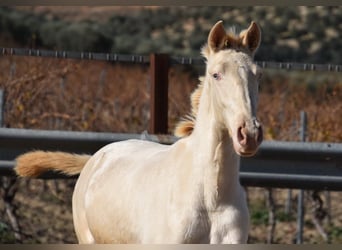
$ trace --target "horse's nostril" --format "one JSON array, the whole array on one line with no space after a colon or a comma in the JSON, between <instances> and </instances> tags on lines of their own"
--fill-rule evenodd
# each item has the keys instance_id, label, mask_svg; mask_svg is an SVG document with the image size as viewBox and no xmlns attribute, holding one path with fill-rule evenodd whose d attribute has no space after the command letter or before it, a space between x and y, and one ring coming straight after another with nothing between
<instances>
[{"instance_id":1,"label":"horse's nostril","mask_svg":"<svg viewBox=\"0 0 342 250\"><path fill-rule=\"evenodd\" d=\"M249 127L248 128L248 124L246 122L241 125L237 130L237 141L240 145L241 146L247 150L253 150L257 148L261 143L263 140L263 132L262 127L258 120L255 119L251 125L253 126Z\"/></svg>"},{"instance_id":2,"label":"horse's nostril","mask_svg":"<svg viewBox=\"0 0 342 250\"><path fill-rule=\"evenodd\" d=\"M238 132L237 136L239 144L242 145L242 146L247 144L247 135L245 130L246 130L245 128L241 126L241 127L238 128Z\"/></svg>"}]
</instances>

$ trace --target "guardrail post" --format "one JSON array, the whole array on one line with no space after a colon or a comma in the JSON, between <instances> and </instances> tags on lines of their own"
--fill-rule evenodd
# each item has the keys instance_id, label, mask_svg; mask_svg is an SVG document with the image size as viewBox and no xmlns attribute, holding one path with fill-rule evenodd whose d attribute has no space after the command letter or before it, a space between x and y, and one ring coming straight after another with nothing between
<instances>
[{"instance_id":1,"label":"guardrail post","mask_svg":"<svg viewBox=\"0 0 342 250\"><path fill-rule=\"evenodd\" d=\"M300 190L299 193L298 197L297 218L297 236L296 243L299 244L303 243L303 237L304 217L305 213L304 202L304 190ZM300 114L300 122L301 126L300 133L300 138L302 142L306 142L307 119L307 115L305 111L301 111Z\"/></svg>"},{"instance_id":2,"label":"guardrail post","mask_svg":"<svg viewBox=\"0 0 342 250\"><path fill-rule=\"evenodd\" d=\"M4 124L3 120L4 114L3 116L4 111L3 113L4 103L4 90L2 89L0 89L0 127L3 127L3 122Z\"/></svg>"},{"instance_id":3,"label":"guardrail post","mask_svg":"<svg viewBox=\"0 0 342 250\"><path fill-rule=\"evenodd\" d=\"M168 130L168 83L169 61L169 56L165 54L150 54L150 73L151 79L150 110L150 114L149 133L154 134L167 134Z\"/></svg>"},{"instance_id":4,"label":"guardrail post","mask_svg":"<svg viewBox=\"0 0 342 250\"><path fill-rule=\"evenodd\" d=\"M0 190L2 200L5 205L5 209L4 209L14 232L14 236L17 241L20 242L22 241L22 237L21 232L19 226L18 219L17 219L14 206L12 202L17 192L18 188L18 182L16 177L10 176L0 176ZM4 118L4 104L5 100L4 91L3 89L0 89L0 127L4 126L3 116Z\"/></svg>"}]
</instances>

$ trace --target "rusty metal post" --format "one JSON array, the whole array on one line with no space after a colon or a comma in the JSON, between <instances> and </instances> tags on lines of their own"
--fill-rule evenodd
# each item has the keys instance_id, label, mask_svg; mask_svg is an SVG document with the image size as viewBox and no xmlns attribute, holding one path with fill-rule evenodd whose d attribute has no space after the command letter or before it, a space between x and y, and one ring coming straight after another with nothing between
<instances>
[{"instance_id":1,"label":"rusty metal post","mask_svg":"<svg viewBox=\"0 0 342 250\"><path fill-rule=\"evenodd\" d=\"M168 130L168 83L169 61L169 56L165 54L150 54L150 69L151 83L150 106L150 114L149 133L154 134L167 134Z\"/></svg>"},{"instance_id":2,"label":"rusty metal post","mask_svg":"<svg viewBox=\"0 0 342 250\"><path fill-rule=\"evenodd\" d=\"M297 213L297 234L296 243L298 244L302 244L303 242L304 219L305 214L305 210L304 203L305 195L304 190L299 190L298 199L297 197L298 202ZM300 138L302 142L306 142L307 124L307 115L305 111L301 111L300 114L301 127L300 132Z\"/></svg>"}]
</instances>

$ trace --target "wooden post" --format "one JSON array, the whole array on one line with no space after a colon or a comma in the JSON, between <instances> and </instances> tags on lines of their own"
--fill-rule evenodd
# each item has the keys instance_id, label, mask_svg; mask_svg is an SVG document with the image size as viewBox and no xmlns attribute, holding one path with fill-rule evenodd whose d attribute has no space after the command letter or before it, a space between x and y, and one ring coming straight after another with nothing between
<instances>
[{"instance_id":1,"label":"wooden post","mask_svg":"<svg viewBox=\"0 0 342 250\"><path fill-rule=\"evenodd\" d=\"M150 114L149 133L154 134L167 134L168 130L168 83L169 61L169 56L165 54L150 54L150 67L151 83L150 106Z\"/></svg>"}]
</instances>

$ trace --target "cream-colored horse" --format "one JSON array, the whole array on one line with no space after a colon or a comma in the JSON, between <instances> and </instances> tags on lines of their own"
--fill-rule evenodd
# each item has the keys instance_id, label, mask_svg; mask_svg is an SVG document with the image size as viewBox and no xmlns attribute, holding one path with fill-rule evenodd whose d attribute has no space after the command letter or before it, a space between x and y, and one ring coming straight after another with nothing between
<instances>
[{"instance_id":1,"label":"cream-colored horse","mask_svg":"<svg viewBox=\"0 0 342 250\"><path fill-rule=\"evenodd\" d=\"M253 21L249 28L239 34L226 33L221 20L211 30L208 37L208 43L201 51L207 61L206 74L199 87L192 96L193 113L191 118L180 123L177 129L177 134L185 137L169 146L146 141L130 140L109 144L91 156L74 155L60 152L33 152L22 155L17 160L16 172L22 176L36 176L50 169L61 171L67 174L80 173L73 195L73 213L75 230L80 243L247 243L249 224L249 215L244 192L239 181L239 156L250 156L254 154L262 140L262 128L256 117L259 71L257 65L253 63L253 56L260 43L260 29Z\"/></svg>"}]
</instances>

